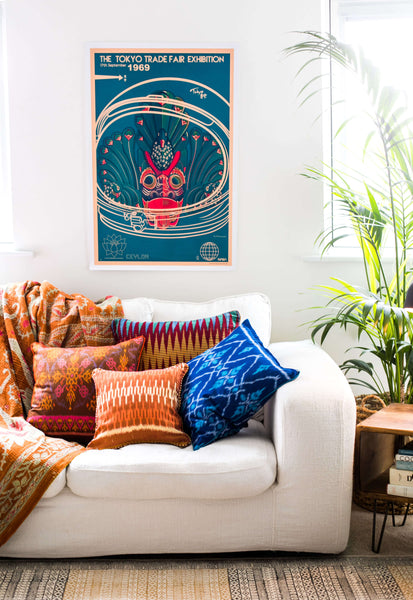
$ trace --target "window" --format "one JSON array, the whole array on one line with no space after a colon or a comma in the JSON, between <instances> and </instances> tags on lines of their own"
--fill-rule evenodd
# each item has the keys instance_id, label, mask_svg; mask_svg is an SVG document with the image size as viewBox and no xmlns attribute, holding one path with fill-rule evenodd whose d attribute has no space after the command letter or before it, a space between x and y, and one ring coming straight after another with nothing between
<instances>
[{"instance_id":1,"label":"window","mask_svg":"<svg viewBox=\"0 0 413 600\"><path fill-rule=\"evenodd\" d=\"M413 56L413 2L409 0L330 0L330 21L331 33L343 42L363 49L364 54L379 68L382 82L405 92L408 105L413 108L413 74L411 68L411 56ZM335 132L341 123L350 118L353 112L360 112L360 95L356 90L352 77L333 71L332 75L331 146L331 163L339 168L344 165L347 172L358 171L362 158L356 149L362 149L367 132L359 129L360 122L349 123L343 130L339 137L335 139ZM333 201L326 215L328 222L332 219L334 231L344 225L344 221ZM345 238L335 243L336 247L352 247L351 238ZM369 170L369 164L363 163L363 170ZM341 97L346 101L341 104L335 104Z\"/></svg>"},{"instance_id":2,"label":"window","mask_svg":"<svg viewBox=\"0 0 413 600\"><path fill-rule=\"evenodd\" d=\"M4 2L0 0L0 249L2 244L10 244L13 240L12 213L10 185L9 146L8 124L7 111L7 78L6 55L4 12Z\"/></svg>"}]
</instances>

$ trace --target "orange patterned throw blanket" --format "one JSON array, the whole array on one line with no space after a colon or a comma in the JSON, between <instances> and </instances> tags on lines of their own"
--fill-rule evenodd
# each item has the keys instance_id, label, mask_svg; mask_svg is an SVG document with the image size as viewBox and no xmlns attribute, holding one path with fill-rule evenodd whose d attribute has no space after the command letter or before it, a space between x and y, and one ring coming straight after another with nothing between
<instances>
[{"instance_id":1,"label":"orange patterned throw blanket","mask_svg":"<svg viewBox=\"0 0 413 600\"><path fill-rule=\"evenodd\" d=\"M120 299L112 298L98 304L79 294L66 295L48 282L29 282L9 285L0 290L0 545L4 544L16 530L35 506L54 479L70 462L77 455L86 449L80 445L57 438L48 437L25 421L29 409L34 382L33 378L31 345L35 340L54 347L94 346L109 345L114 343L110 326L112 319L124 316Z\"/></svg>"}]
</instances>

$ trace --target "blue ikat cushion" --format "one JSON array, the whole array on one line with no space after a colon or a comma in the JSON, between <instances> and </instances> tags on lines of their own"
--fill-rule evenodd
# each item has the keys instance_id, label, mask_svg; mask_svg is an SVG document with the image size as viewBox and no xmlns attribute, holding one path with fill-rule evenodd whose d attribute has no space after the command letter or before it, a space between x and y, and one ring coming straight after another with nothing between
<instances>
[{"instance_id":1,"label":"blue ikat cushion","mask_svg":"<svg viewBox=\"0 0 413 600\"><path fill-rule=\"evenodd\" d=\"M296 369L282 367L272 354L265 348L248 320L246 320L227 337L216 345L188 362L189 370L184 380L181 395L181 413L185 429L191 437L193 449L197 450L219 439L233 435L246 426L248 421L269 399L279 387L295 379L300 374Z\"/></svg>"}]
</instances>

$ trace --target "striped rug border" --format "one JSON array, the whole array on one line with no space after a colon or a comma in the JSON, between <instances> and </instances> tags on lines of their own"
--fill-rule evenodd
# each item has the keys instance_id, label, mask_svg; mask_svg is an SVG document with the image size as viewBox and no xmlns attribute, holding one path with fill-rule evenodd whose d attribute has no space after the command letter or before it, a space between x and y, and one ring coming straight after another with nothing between
<instances>
[{"instance_id":1,"label":"striped rug border","mask_svg":"<svg viewBox=\"0 0 413 600\"><path fill-rule=\"evenodd\" d=\"M195 559L123 558L64 559L60 560L14 559L0 559L0 600L210 600L413 600L413 557L293 557L247 559Z\"/></svg>"}]
</instances>

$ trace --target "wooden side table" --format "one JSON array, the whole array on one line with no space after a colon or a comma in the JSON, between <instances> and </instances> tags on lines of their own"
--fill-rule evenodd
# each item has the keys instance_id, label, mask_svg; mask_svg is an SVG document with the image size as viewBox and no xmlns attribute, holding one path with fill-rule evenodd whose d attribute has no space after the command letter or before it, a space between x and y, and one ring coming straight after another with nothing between
<instances>
[{"instance_id":1,"label":"wooden side table","mask_svg":"<svg viewBox=\"0 0 413 600\"><path fill-rule=\"evenodd\" d=\"M410 505L408 498L387 494L387 485L389 481L389 468L393 464L395 455L399 447L404 444L406 436L413 436L413 405L403 404L390 404L358 424L356 431L355 454L356 465L354 486L374 501L372 540L372 551L379 553L389 511L391 507L393 527L395 526L394 503L408 503L402 522L398 526L404 526ZM377 515L376 506L379 499L387 503L379 538L376 544L376 521ZM413 503L413 498L409 501Z\"/></svg>"}]
</instances>

